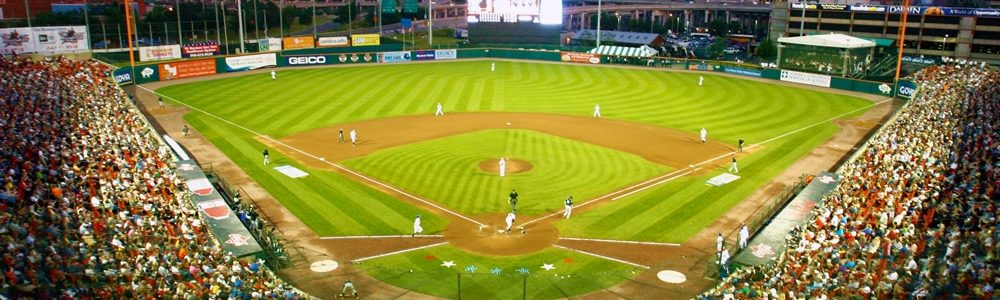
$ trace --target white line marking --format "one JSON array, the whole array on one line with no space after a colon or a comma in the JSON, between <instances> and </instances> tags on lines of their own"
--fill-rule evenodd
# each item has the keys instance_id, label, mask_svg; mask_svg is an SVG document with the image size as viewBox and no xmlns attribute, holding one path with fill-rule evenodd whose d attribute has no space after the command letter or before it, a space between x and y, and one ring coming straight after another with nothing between
<instances>
[{"instance_id":1,"label":"white line marking","mask_svg":"<svg viewBox=\"0 0 1000 300\"><path fill-rule=\"evenodd\" d=\"M670 181L693 172L695 170L703 165L719 159L727 157L738 152L734 151L701 162L645 181L633 185L594 199L588 200L576 206L581 207L587 204L627 191L630 192L616 196L611 200L614 201ZM777 136L744 148L748 149L753 148L793 134L816 126L821 125L859 111L871 108L892 100L892 98L887 98L863 107L830 118ZM543 219L562 214L563 210L523 223L522 226L534 223ZM642 188L634 190L637 186ZM684 174L675 175L682 172Z\"/></svg>"},{"instance_id":2,"label":"white line marking","mask_svg":"<svg viewBox=\"0 0 1000 300\"><path fill-rule=\"evenodd\" d=\"M481 226L486 225L477 221L428 201L405 192L389 185L368 177L338 164L332 163L304 151L283 143L268 136L255 131L222 118L218 116L180 101L171 97L158 93L142 86L136 86L152 93L176 102L181 104L191 109L202 113L251 133L261 137L274 143L280 145L326 164L364 179L370 182L391 190L415 200L419 201L427 205L438 209Z\"/></svg>"},{"instance_id":3,"label":"white line marking","mask_svg":"<svg viewBox=\"0 0 1000 300\"><path fill-rule=\"evenodd\" d=\"M583 241L600 242L611 243L634 244L648 245L667 246L680 246L680 244L674 243L651 242L639 241L616 240L602 239L578 238L560 237L559 240L578 241Z\"/></svg>"},{"instance_id":4,"label":"white line marking","mask_svg":"<svg viewBox=\"0 0 1000 300\"><path fill-rule=\"evenodd\" d=\"M407 249L386 253L362 258L351 260L351 262L360 262L366 260L378 258L392 255L404 253L424 249L438 246L449 243L447 242L441 242L435 244L427 245L414 248Z\"/></svg>"},{"instance_id":5,"label":"white line marking","mask_svg":"<svg viewBox=\"0 0 1000 300\"><path fill-rule=\"evenodd\" d=\"M643 265L638 264L610 257L579 250L558 245L552 245L555 247L574 252L576 252L596 257L617 262L634 266L646 269L650 269L650 267Z\"/></svg>"},{"instance_id":6,"label":"white line marking","mask_svg":"<svg viewBox=\"0 0 1000 300\"><path fill-rule=\"evenodd\" d=\"M338 236L320 237L321 240L351 239L368 239L391 238L442 238L444 235L418 235L414 236L406 235L378 235L374 236L371 235L367 236Z\"/></svg>"}]
</instances>

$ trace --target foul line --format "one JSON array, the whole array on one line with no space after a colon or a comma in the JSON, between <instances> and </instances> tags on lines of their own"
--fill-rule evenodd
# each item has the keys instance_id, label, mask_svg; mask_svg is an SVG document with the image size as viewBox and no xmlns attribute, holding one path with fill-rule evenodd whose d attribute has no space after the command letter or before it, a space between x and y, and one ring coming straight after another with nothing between
<instances>
[{"instance_id":1,"label":"foul line","mask_svg":"<svg viewBox=\"0 0 1000 300\"><path fill-rule=\"evenodd\" d=\"M560 237L559 240L578 241L600 242L609 243L632 244L648 245L665 246L680 246L680 244L674 243L651 242L637 241L616 240L600 239L582 238L578 238Z\"/></svg>"},{"instance_id":2,"label":"foul line","mask_svg":"<svg viewBox=\"0 0 1000 300\"><path fill-rule=\"evenodd\" d=\"M440 210L481 226L486 226L484 224L465 216L405 192L389 185L368 177L338 164L333 163L304 151L291 146L248 128L235 123L203 110L192 106L186 103L165 95L156 92L142 86L136 85L136 86L154 94L168 99L181 104L191 109L202 113L219 120L261 137L276 144L280 145L314 159L356 176L383 187Z\"/></svg>"},{"instance_id":3,"label":"foul line","mask_svg":"<svg viewBox=\"0 0 1000 300\"><path fill-rule=\"evenodd\" d=\"M377 258L398 254L429 248L439 246L449 242L441 242L435 244L427 245L414 248L407 249L371 256L352 260L350 261L354 263Z\"/></svg>"},{"instance_id":4,"label":"foul line","mask_svg":"<svg viewBox=\"0 0 1000 300\"><path fill-rule=\"evenodd\" d=\"M727 157L738 152L732 151L709 159L679 170L662 175L633 185L594 199L589 200L578 205L575 207L580 207L605 198L628 191L627 193L615 196L611 199L614 201L648 189L670 181L693 172L702 166L711 162ZM893 98L887 98L863 107L812 124L745 147L747 149L758 147L762 145L808 129L817 126L827 123L853 113L874 107L893 100ZM562 210L521 224L524 226L554 216L562 214L565 210Z\"/></svg>"},{"instance_id":5,"label":"foul line","mask_svg":"<svg viewBox=\"0 0 1000 300\"><path fill-rule=\"evenodd\" d=\"M558 245L552 245L555 247L570 251L588 255L600 258L617 262L629 265L646 269L650 269L650 267L614 258L597 254L576 249L566 247Z\"/></svg>"},{"instance_id":6,"label":"foul line","mask_svg":"<svg viewBox=\"0 0 1000 300\"><path fill-rule=\"evenodd\" d=\"M374 236L370 235L368 236L340 236L320 237L321 240L326 240L349 239L368 239L391 238L442 238L444 235L417 235L413 236L409 235L380 235Z\"/></svg>"}]
</instances>

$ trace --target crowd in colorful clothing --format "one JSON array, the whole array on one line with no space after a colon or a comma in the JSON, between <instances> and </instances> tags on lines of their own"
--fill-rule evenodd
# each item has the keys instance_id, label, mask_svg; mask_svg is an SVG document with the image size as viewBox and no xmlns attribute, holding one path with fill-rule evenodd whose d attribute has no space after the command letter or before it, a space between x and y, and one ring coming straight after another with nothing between
<instances>
[{"instance_id":1,"label":"crowd in colorful clothing","mask_svg":"<svg viewBox=\"0 0 1000 300\"><path fill-rule=\"evenodd\" d=\"M0 298L130 299L174 298L193 299L216 298L305 298L265 269L260 260L242 260L222 251L189 200L190 195L173 169L171 153L110 76L111 68L93 61L49 58L38 61L15 57L0 59L0 169L3 177L0 192L0 270Z\"/></svg>"},{"instance_id":2,"label":"crowd in colorful clothing","mask_svg":"<svg viewBox=\"0 0 1000 300\"><path fill-rule=\"evenodd\" d=\"M780 254L772 266L748 267L737 271L700 298L743 299L825 299L829 298L890 299L995 299L1000 296L994 289L1000 285L1000 250L996 247L1000 234L997 218L1000 201L1000 73L977 64L954 61L947 64L926 68L913 76L921 87L919 97L911 101L871 139L869 148L841 169L844 181L814 209L808 222L799 226L786 237L787 250Z\"/></svg>"}]
</instances>

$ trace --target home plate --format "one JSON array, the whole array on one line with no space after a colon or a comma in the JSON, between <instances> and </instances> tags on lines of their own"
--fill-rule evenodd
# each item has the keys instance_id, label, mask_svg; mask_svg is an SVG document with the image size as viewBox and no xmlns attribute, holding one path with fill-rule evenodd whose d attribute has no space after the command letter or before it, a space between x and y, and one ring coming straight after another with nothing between
<instances>
[{"instance_id":1,"label":"home plate","mask_svg":"<svg viewBox=\"0 0 1000 300\"><path fill-rule=\"evenodd\" d=\"M334 270L338 268L339 264L335 261L331 260L323 260L321 261L316 261L310 265L310 269L315 272L329 272Z\"/></svg>"},{"instance_id":2,"label":"home plate","mask_svg":"<svg viewBox=\"0 0 1000 300\"><path fill-rule=\"evenodd\" d=\"M729 183L741 178L741 177L733 174L727 173L722 174L714 177L708 180L705 184L716 186L721 186Z\"/></svg>"},{"instance_id":3,"label":"home plate","mask_svg":"<svg viewBox=\"0 0 1000 300\"><path fill-rule=\"evenodd\" d=\"M664 282L677 284L682 283L686 281L686 276L679 272L671 270L664 270L657 273L657 278Z\"/></svg>"},{"instance_id":4,"label":"home plate","mask_svg":"<svg viewBox=\"0 0 1000 300\"><path fill-rule=\"evenodd\" d=\"M277 171L287 176L293 178L307 177L309 174L301 170L289 165L284 165L273 168Z\"/></svg>"}]
</instances>

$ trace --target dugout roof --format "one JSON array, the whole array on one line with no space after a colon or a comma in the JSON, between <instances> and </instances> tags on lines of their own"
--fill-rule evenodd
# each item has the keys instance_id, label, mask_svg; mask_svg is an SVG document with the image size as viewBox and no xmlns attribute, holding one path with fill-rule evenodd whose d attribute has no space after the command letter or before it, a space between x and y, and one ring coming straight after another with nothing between
<instances>
[{"instance_id":1,"label":"dugout roof","mask_svg":"<svg viewBox=\"0 0 1000 300\"><path fill-rule=\"evenodd\" d=\"M846 49L864 48L875 47L876 43L871 41L842 34L826 34L824 35L815 35L792 37L783 37L778 39L779 43L786 44L793 44L810 46Z\"/></svg>"}]
</instances>

